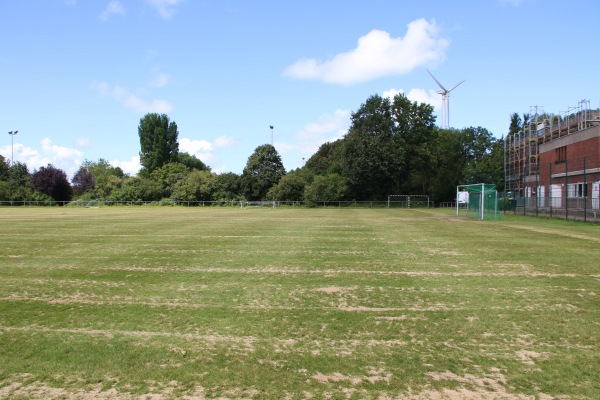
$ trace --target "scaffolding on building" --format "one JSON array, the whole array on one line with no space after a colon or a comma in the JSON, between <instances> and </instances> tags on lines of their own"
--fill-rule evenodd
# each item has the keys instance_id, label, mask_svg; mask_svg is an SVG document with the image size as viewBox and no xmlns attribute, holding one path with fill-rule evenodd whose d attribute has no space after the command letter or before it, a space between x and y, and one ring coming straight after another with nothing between
<instances>
[{"instance_id":1,"label":"scaffolding on building","mask_svg":"<svg viewBox=\"0 0 600 400\"><path fill-rule=\"evenodd\" d=\"M526 197L526 183L527 177L536 176L539 171L539 145L589 128L600 124L600 109L590 110L590 100L581 100L576 107L568 107L567 111L563 111L558 114L546 114L541 106L530 106L530 119L525 121L521 130L506 136L504 149L505 171L506 175L505 184L505 191L510 192L516 197Z\"/></svg>"}]
</instances>

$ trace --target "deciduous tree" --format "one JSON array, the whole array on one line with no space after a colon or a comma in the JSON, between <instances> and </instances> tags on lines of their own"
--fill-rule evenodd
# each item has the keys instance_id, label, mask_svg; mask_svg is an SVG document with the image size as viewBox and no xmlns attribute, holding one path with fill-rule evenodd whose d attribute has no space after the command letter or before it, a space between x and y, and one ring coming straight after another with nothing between
<instances>
[{"instance_id":1,"label":"deciduous tree","mask_svg":"<svg viewBox=\"0 0 600 400\"><path fill-rule=\"evenodd\" d=\"M210 168L203 162L194 155L190 155L190 154L186 152L182 152L177 155L177 162L178 162L186 166L190 170L210 170Z\"/></svg>"},{"instance_id":2,"label":"deciduous tree","mask_svg":"<svg viewBox=\"0 0 600 400\"><path fill-rule=\"evenodd\" d=\"M51 164L48 164L47 167L42 167L31 175L31 185L33 190L47 195L56 201L69 201L72 197L72 189L67 178L66 173L62 170L55 167Z\"/></svg>"},{"instance_id":3,"label":"deciduous tree","mask_svg":"<svg viewBox=\"0 0 600 400\"><path fill-rule=\"evenodd\" d=\"M285 175L285 170L283 166L281 158L275 147L269 144L265 144L256 148L254 152L248 159L246 166L243 171L242 178L242 185L245 196L249 200L261 200L265 198L267 193L272 186L278 183L281 178Z\"/></svg>"},{"instance_id":4,"label":"deciduous tree","mask_svg":"<svg viewBox=\"0 0 600 400\"><path fill-rule=\"evenodd\" d=\"M93 188L91 191L93 197L101 199L106 199L111 195L112 191L119 187L121 185L124 174L121 168L112 166L107 160L100 158L97 162L85 160L80 168L88 169L93 178Z\"/></svg>"},{"instance_id":5,"label":"deciduous tree","mask_svg":"<svg viewBox=\"0 0 600 400\"><path fill-rule=\"evenodd\" d=\"M85 166L81 166L78 170L73 177L71 181L73 189L76 195L80 196L86 192L92 190L94 186L94 179L92 174Z\"/></svg>"},{"instance_id":6,"label":"deciduous tree","mask_svg":"<svg viewBox=\"0 0 600 400\"><path fill-rule=\"evenodd\" d=\"M166 114L148 113L140 121L138 131L141 149L140 152L140 162L144 169L149 173L170 162L176 162L179 153L178 134L178 130L177 125L174 121L170 121Z\"/></svg>"},{"instance_id":7,"label":"deciduous tree","mask_svg":"<svg viewBox=\"0 0 600 400\"><path fill-rule=\"evenodd\" d=\"M0 156L0 181L4 181L8 180L9 170L9 166L5 159L1 154Z\"/></svg>"},{"instance_id":8,"label":"deciduous tree","mask_svg":"<svg viewBox=\"0 0 600 400\"><path fill-rule=\"evenodd\" d=\"M351 117L351 126L344 140L342 166L342 174L347 180L353 194L357 200L377 199L384 198L386 194L394 193L405 174L404 150L400 137L396 133L392 116L391 103L389 99L374 95L367 100Z\"/></svg>"},{"instance_id":9,"label":"deciduous tree","mask_svg":"<svg viewBox=\"0 0 600 400\"><path fill-rule=\"evenodd\" d=\"M283 176L277 184L271 187L266 196L268 200L285 201L303 201L305 187L308 183L306 176L300 171L294 171L284 176Z\"/></svg>"},{"instance_id":10,"label":"deciduous tree","mask_svg":"<svg viewBox=\"0 0 600 400\"><path fill-rule=\"evenodd\" d=\"M325 176L316 176L311 184L307 185L304 192L304 198L307 205L311 206L315 206L318 201L339 201L346 200L348 195L348 187L347 182L343 177L338 174L329 174Z\"/></svg>"},{"instance_id":11,"label":"deciduous tree","mask_svg":"<svg viewBox=\"0 0 600 400\"><path fill-rule=\"evenodd\" d=\"M204 170L194 170L188 174L185 178L176 184L173 191L173 198L179 201L209 201L213 200L213 195L217 189L217 175L211 172Z\"/></svg>"}]
</instances>

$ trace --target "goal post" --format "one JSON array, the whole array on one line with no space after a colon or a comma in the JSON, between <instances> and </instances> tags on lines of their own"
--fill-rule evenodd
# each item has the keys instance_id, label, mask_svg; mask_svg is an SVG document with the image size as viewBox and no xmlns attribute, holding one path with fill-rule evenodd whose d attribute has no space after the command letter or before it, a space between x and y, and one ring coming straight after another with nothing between
<instances>
[{"instance_id":1,"label":"goal post","mask_svg":"<svg viewBox=\"0 0 600 400\"><path fill-rule=\"evenodd\" d=\"M494 184L490 184L480 183L481 184L458 185L456 192L456 212L457 216L464 216L481 220L488 219L497 220L501 218L498 208L498 193Z\"/></svg>"},{"instance_id":2,"label":"goal post","mask_svg":"<svg viewBox=\"0 0 600 400\"><path fill-rule=\"evenodd\" d=\"M431 203L430 203L428 195L388 195L387 208L429 208Z\"/></svg>"}]
</instances>

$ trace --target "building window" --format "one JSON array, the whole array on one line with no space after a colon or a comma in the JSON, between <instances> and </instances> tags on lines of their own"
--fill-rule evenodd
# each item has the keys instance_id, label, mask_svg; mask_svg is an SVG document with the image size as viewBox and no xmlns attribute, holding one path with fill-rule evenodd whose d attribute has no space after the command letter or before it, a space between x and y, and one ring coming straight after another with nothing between
<instances>
[{"instance_id":1,"label":"building window","mask_svg":"<svg viewBox=\"0 0 600 400\"><path fill-rule=\"evenodd\" d=\"M554 161L557 163L561 162L565 162L567 159L567 147L565 146L561 146L563 147L556 148L555 151L556 160Z\"/></svg>"},{"instance_id":2,"label":"building window","mask_svg":"<svg viewBox=\"0 0 600 400\"><path fill-rule=\"evenodd\" d=\"M567 190L568 188L568 197L571 198L583 198L587 197L587 189L588 191L587 183L578 183L576 184L569 184Z\"/></svg>"}]
</instances>

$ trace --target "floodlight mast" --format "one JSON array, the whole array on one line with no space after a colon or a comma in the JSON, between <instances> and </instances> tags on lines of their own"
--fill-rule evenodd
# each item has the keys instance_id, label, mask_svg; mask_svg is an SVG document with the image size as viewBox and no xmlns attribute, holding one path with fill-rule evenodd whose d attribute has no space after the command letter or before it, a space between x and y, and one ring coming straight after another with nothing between
<instances>
[{"instance_id":1,"label":"floodlight mast","mask_svg":"<svg viewBox=\"0 0 600 400\"><path fill-rule=\"evenodd\" d=\"M11 135L11 166L15 165L14 164L14 136L19 132L17 131L8 131L9 135Z\"/></svg>"},{"instance_id":2,"label":"floodlight mast","mask_svg":"<svg viewBox=\"0 0 600 400\"><path fill-rule=\"evenodd\" d=\"M449 90L444 87L433 75L428 69L427 71L434 80L438 85L441 89L437 92L442 95L442 129L449 129L449 93L460 85L466 81L464 80L457 83L451 88Z\"/></svg>"},{"instance_id":3,"label":"floodlight mast","mask_svg":"<svg viewBox=\"0 0 600 400\"><path fill-rule=\"evenodd\" d=\"M271 144L273 147L273 132L274 126L272 125L270 125L271 133Z\"/></svg>"}]
</instances>

